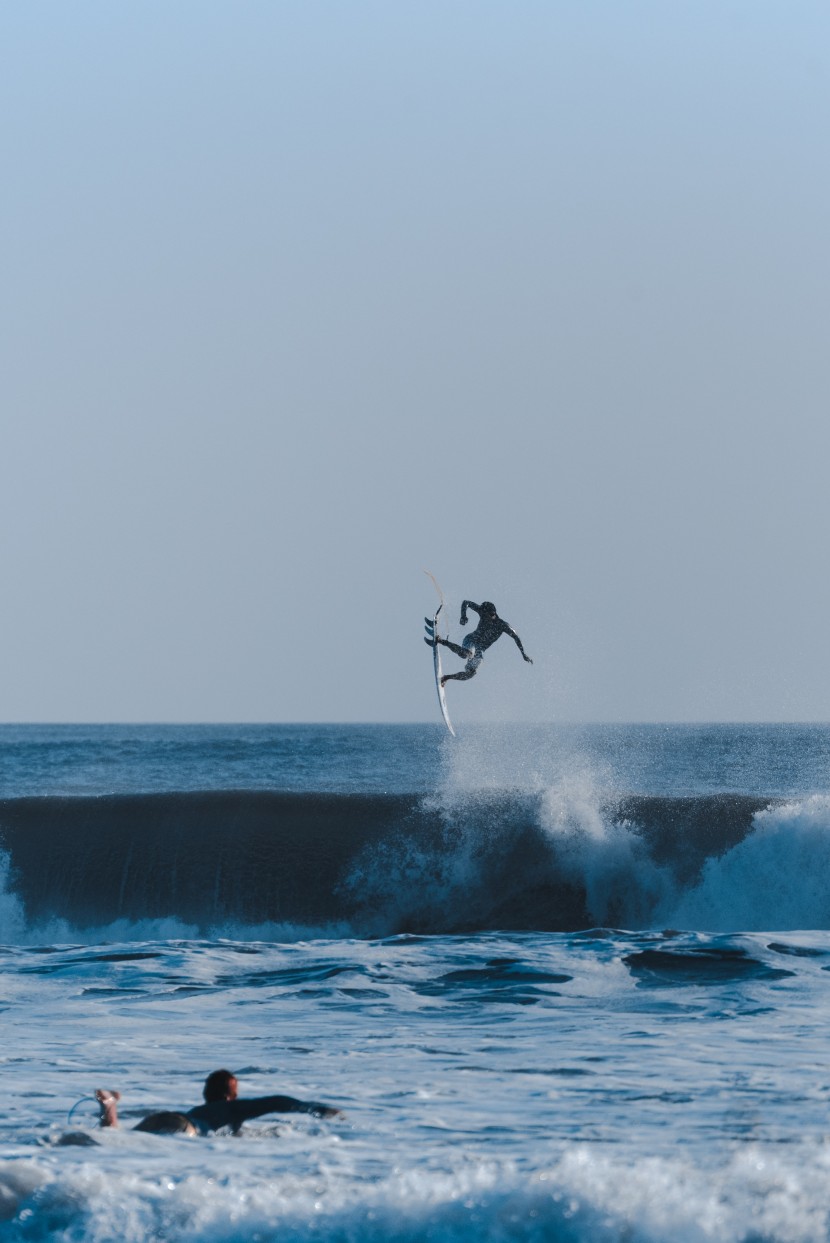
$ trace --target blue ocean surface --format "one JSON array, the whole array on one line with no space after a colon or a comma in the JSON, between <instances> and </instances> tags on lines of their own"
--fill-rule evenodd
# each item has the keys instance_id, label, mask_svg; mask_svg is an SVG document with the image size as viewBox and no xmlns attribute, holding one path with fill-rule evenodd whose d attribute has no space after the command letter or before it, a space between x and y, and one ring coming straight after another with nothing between
<instances>
[{"instance_id":1,"label":"blue ocean surface","mask_svg":"<svg viewBox=\"0 0 830 1243\"><path fill-rule=\"evenodd\" d=\"M0 726L0 1016L5 1087L1 1104L0 1239L163 1240L826 1240L830 1234L830 1093L826 996L830 967L830 726L525 726L464 728L454 740L437 726L217 726ZM222 1066L236 1073L242 1096L284 1093L341 1107L340 1118L275 1113L247 1123L240 1136L162 1137L131 1129L147 1112L196 1106L205 1074ZM121 1127L101 1131L92 1095L97 1086L121 1091Z\"/></svg>"}]
</instances>

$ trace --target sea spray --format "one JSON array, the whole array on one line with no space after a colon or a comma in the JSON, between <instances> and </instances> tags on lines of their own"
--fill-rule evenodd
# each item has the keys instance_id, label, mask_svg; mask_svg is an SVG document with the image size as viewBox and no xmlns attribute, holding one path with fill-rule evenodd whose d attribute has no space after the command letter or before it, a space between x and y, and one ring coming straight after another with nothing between
<instances>
[{"instance_id":1,"label":"sea spray","mask_svg":"<svg viewBox=\"0 0 830 1243\"><path fill-rule=\"evenodd\" d=\"M542 824L559 865L559 874L584 893L584 905L590 923L600 926L640 927L649 926L658 903L673 884L669 869L658 866L649 856L648 847L635 824L626 819L617 819L613 808L594 787L592 775L586 772L566 779L545 791L541 801Z\"/></svg>"}]
</instances>

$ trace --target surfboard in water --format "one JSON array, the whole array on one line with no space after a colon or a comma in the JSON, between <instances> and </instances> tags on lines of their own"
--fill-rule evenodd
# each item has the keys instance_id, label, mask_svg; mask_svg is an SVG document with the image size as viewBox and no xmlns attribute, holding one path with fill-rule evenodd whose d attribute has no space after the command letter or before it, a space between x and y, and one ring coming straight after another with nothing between
<instances>
[{"instance_id":1,"label":"surfboard in water","mask_svg":"<svg viewBox=\"0 0 830 1243\"><path fill-rule=\"evenodd\" d=\"M427 640L432 644L435 678L439 703L442 715L447 728L451 735L455 736L455 732L448 713L444 689L441 683L442 669L439 644L435 641L439 634L438 627L439 616L443 608L443 599L437 609L432 619L426 618L425 625Z\"/></svg>"}]
</instances>

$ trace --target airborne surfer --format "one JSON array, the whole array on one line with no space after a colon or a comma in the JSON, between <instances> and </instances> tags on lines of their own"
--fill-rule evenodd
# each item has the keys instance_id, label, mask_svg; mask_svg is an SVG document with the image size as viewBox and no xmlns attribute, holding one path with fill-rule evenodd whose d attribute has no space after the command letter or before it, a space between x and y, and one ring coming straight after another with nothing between
<instances>
[{"instance_id":1,"label":"airborne surfer","mask_svg":"<svg viewBox=\"0 0 830 1243\"><path fill-rule=\"evenodd\" d=\"M463 670L454 674L446 674L441 677L441 687L449 680L465 681L475 676L484 654L502 635L506 634L514 640L526 662L533 664L532 660L525 652L520 638L507 622L500 618L494 604L487 600L478 605L470 600L464 600L461 607L460 626L468 625L468 608L478 614L479 620L475 630L465 636L462 646L436 635L432 638L424 638L427 644L434 647L436 643L446 647L467 662Z\"/></svg>"}]
</instances>

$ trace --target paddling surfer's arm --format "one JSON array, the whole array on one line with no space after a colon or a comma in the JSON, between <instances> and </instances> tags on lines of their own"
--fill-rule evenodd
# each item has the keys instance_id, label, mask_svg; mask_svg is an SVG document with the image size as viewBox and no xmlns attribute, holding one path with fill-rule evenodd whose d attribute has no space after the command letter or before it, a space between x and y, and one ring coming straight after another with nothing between
<instances>
[{"instance_id":1,"label":"paddling surfer's arm","mask_svg":"<svg viewBox=\"0 0 830 1243\"><path fill-rule=\"evenodd\" d=\"M327 1118L339 1115L341 1111L319 1102L306 1101L282 1095L276 1095L258 1098L240 1099L229 1103L239 1111L240 1121L251 1119L270 1112L281 1112L285 1113L298 1112L310 1114L314 1116Z\"/></svg>"},{"instance_id":2,"label":"paddling surfer's arm","mask_svg":"<svg viewBox=\"0 0 830 1243\"><path fill-rule=\"evenodd\" d=\"M236 1133L245 1121L273 1112L282 1113L302 1112L325 1118L338 1116L340 1111L318 1102L299 1100L283 1094L256 1098L209 1102L190 1111L187 1115L201 1128L212 1130L230 1128Z\"/></svg>"}]
</instances>

